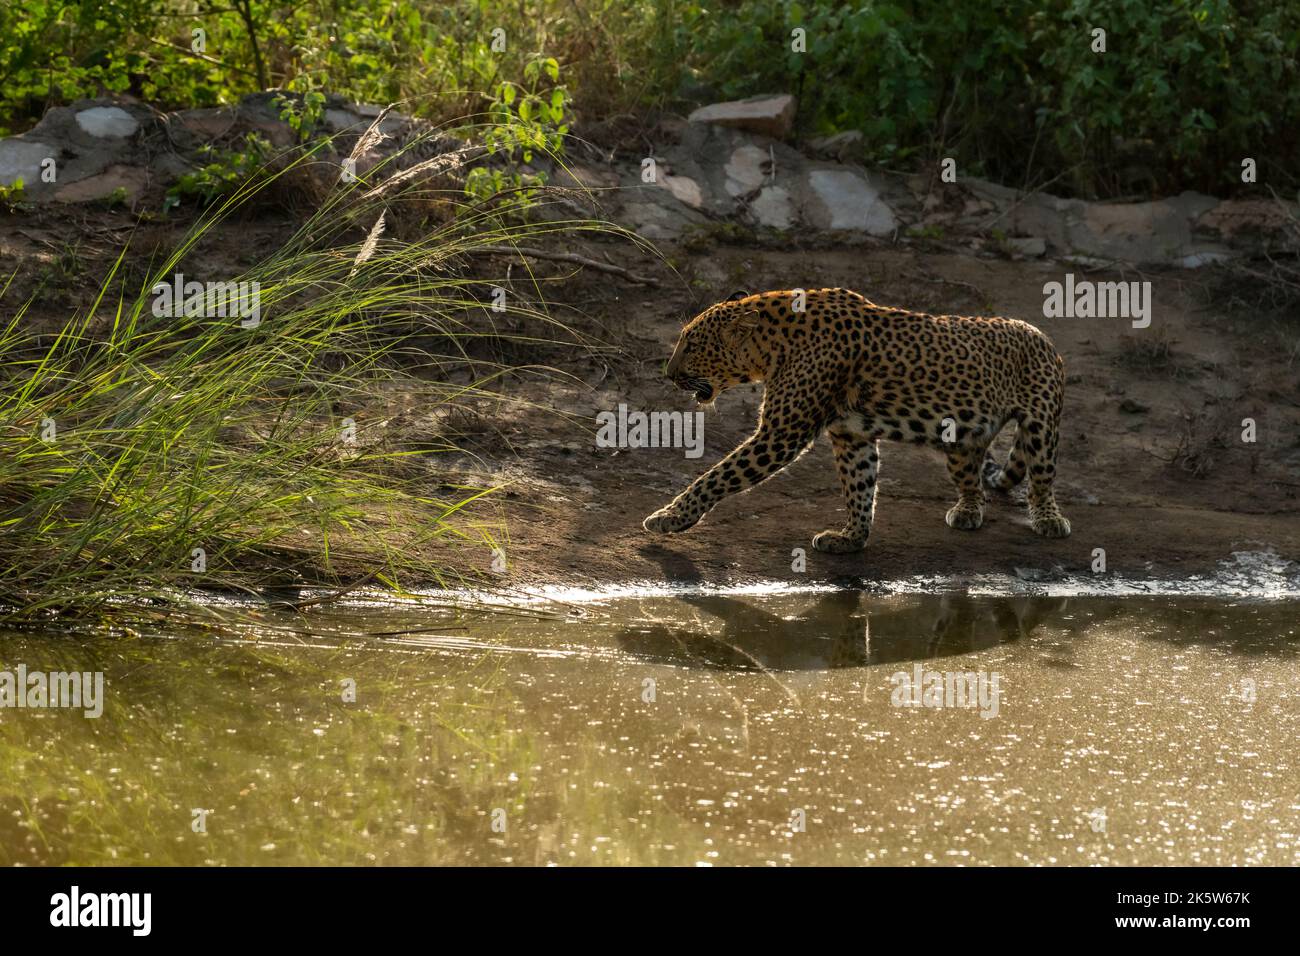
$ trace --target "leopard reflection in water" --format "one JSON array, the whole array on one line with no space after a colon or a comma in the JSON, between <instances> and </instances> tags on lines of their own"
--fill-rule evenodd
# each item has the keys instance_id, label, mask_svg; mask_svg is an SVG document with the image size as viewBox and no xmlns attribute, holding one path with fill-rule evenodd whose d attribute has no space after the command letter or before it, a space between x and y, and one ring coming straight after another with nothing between
<instances>
[{"instance_id":1,"label":"leopard reflection in water","mask_svg":"<svg viewBox=\"0 0 1300 956\"><path fill-rule=\"evenodd\" d=\"M623 628L617 639L624 652L651 660L724 669L796 671L875 665L971 653L1013 641L1056 617L1068 606L1068 599L1045 597L975 597L967 594L878 596L858 590L837 590L820 595L806 610L787 618L765 609L760 600L713 594L684 596L682 620ZM710 618L723 622L720 632Z\"/></svg>"}]
</instances>

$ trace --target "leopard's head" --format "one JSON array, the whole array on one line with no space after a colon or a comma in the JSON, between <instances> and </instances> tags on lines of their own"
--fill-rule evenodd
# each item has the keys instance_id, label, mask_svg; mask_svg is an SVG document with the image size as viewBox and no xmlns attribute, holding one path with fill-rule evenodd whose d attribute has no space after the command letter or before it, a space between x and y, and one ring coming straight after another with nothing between
<instances>
[{"instance_id":1,"label":"leopard's head","mask_svg":"<svg viewBox=\"0 0 1300 956\"><path fill-rule=\"evenodd\" d=\"M704 311L684 327L674 351L665 368L665 376L680 388L692 392L701 405L708 405L722 392L733 386L757 380L759 375L754 356L748 346L760 321L759 311L746 293L740 292Z\"/></svg>"}]
</instances>

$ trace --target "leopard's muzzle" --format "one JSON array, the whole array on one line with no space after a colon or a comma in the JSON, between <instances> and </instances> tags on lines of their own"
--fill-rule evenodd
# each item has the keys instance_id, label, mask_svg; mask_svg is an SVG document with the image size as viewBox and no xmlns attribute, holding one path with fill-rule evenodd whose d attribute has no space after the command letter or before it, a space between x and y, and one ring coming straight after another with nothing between
<instances>
[{"instance_id":1,"label":"leopard's muzzle","mask_svg":"<svg viewBox=\"0 0 1300 956\"><path fill-rule=\"evenodd\" d=\"M716 390L713 384L706 379L682 376L672 379L673 383L678 387L693 393L698 402L703 405L709 404L716 395Z\"/></svg>"}]
</instances>

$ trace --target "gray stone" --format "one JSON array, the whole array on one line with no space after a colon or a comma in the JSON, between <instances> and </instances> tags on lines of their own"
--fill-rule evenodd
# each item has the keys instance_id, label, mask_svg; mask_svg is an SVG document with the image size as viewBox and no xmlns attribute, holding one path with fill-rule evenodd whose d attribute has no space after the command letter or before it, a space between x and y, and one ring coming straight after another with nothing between
<instances>
[{"instance_id":1,"label":"gray stone","mask_svg":"<svg viewBox=\"0 0 1300 956\"><path fill-rule=\"evenodd\" d=\"M807 174L810 188L822 208L810 218L814 225L821 229L861 231L873 236L891 235L897 228L897 221L891 209L881 198L879 189L874 186L858 170L830 168L812 170Z\"/></svg>"},{"instance_id":2,"label":"gray stone","mask_svg":"<svg viewBox=\"0 0 1300 956\"><path fill-rule=\"evenodd\" d=\"M0 185L10 186L18 179L22 179L26 189L39 181L42 161L56 155L58 151L56 147L38 141L10 138L0 140Z\"/></svg>"},{"instance_id":3,"label":"gray stone","mask_svg":"<svg viewBox=\"0 0 1300 956\"><path fill-rule=\"evenodd\" d=\"M113 165L103 172L59 187L54 194L55 200L62 202L83 202L107 199L120 189L126 198L133 201L142 193L147 181L147 174L145 170L137 167L118 165Z\"/></svg>"},{"instance_id":4,"label":"gray stone","mask_svg":"<svg viewBox=\"0 0 1300 956\"><path fill-rule=\"evenodd\" d=\"M555 218L569 218L575 213L582 217L597 216L604 218L609 215L606 204L616 202L618 181L617 174L607 169L575 164L555 170L549 181L563 191L555 197L557 201L553 206L544 206L543 209L555 213Z\"/></svg>"},{"instance_id":5,"label":"gray stone","mask_svg":"<svg viewBox=\"0 0 1300 956\"><path fill-rule=\"evenodd\" d=\"M695 110L687 117L690 123L709 123L743 130L778 139L786 137L792 128L796 110L796 100L791 94L750 97L744 100L715 103Z\"/></svg>"},{"instance_id":6,"label":"gray stone","mask_svg":"<svg viewBox=\"0 0 1300 956\"><path fill-rule=\"evenodd\" d=\"M194 171L195 166L176 154L167 152L159 154L150 165L150 172L154 177L163 182L171 182L188 173Z\"/></svg>"},{"instance_id":7,"label":"gray stone","mask_svg":"<svg viewBox=\"0 0 1300 956\"><path fill-rule=\"evenodd\" d=\"M964 186L977 196L994 204L1000 211L984 219L981 226L1042 237L1048 246L1067 256L1073 264L1107 264L1115 262L1176 265L1195 267L1230 255L1229 248L1195 237L1194 225L1220 204L1215 198L1191 192L1167 199L1137 203L1086 202L1037 193L1025 195L1013 189L974 179L965 179Z\"/></svg>"},{"instance_id":8,"label":"gray stone","mask_svg":"<svg viewBox=\"0 0 1300 956\"><path fill-rule=\"evenodd\" d=\"M792 196L784 187L773 185L764 187L750 205L750 210L761 225L776 229L789 229L795 224L797 217Z\"/></svg>"},{"instance_id":9,"label":"gray stone","mask_svg":"<svg viewBox=\"0 0 1300 956\"><path fill-rule=\"evenodd\" d=\"M381 107L370 105L349 103L344 105L326 109L322 118L321 126L330 133L349 132L362 134L382 111ZM379 130L386 135L391 134L411 123L411 116L394 111L390 111L379 124Z\"/></svg>"},{"instance_id":10,"label":"gray stone","mask_svg":"<svg viewBox=\"0 0 1300 956\"><path fill-rule=\"evenodd\" d=\"M1035 258L1042 257L1046 252L1046 241L1040 237L1014 237L1006 240L1006 246L1013 254L1027 258Z\"/></svg>"},{"instance_id":11,"label":"gray stone","mask_svg":"<svg viewBox=\"0 0 1300 956\"><path fill-rule=\"evenodd\" d=\"M998 211L991 214L979 214L981 227L987 229L997 228L1017 234L1042 237L1050 247L1065 252L1072 251L1068 222L1082 213L1084 204L1075 200L1064 199L1041 193L1024 195L1017 190L972 177L961 179L963 186L978 198Z\"/></svg>"},{"instance_id":12,"label":"gray stone","mask_svg":"<svg viewBox=\"0 0 1300 956\"><path fill-rule=\"evenodd\" d=\"M1198 267L1249 251L1300 248L1300 211L1295 204L1259 199L1222 201L1194 193L1144 203L1092 203L1017 190L971 178L936 192L929 177L913 177L912 190L902 177L869 172L845 159L862 147L863 135L855 130L809 142L809 149L842 162L812 160L778 140L789 133L796 105L792 96L770 96L708 106L694 112L690 122L665 118L657 182L642 183L640 162L552 169L542 161L533 163L570 191L560 199L566 210L607 215L652 239L673 239L710 220L738 220L769 229L838 232L845 244L861 236L891 237L903 226L930 225L975 248L987 248L989 234L1010 234L1000 246L1016 258L1053 254L1070 264L1100 266L1120 262ZM87 100L49 110L32 131L0 141L0 184L22 179L28 199L76 202L107 198L119 189L136 198L150 181L165 185L201 161L196 146L217 141L226 144L253 130L282 145L298 143L297 135L280 117L273 93L248 96L235 108L179 111L169 117L167 140L178 150L159 149L161 125L149 109L128 99ZM359 132L380 114L381 107L329 98L322 126L330 132ZM389 157L394 145L390 135L359 156L356 170L361 175ZM401 113L389 112L381 125L385 134L419 126ZM57 183L42 183L40 163L47 158L57 158Z\"/></svg>"},{"instance_id":13,"label":"gray stone","mask_svg":"<svg viewBox=\"0 0 1300 956\"><path fill-rule=\"evenodd\" d=\"M172 114L172 127L181 129L202 141L211 141L232 131L238 120L236 112L227 106L219 108L205 108L185 110Z\"/></svg>"},{"instance_id":14,"label":"gray stone","mask_svg":"<svg viewBox=\"0 0 1300 956\"><path fill-rule=\"evenodd\" d=\"M121 107L113 106L98 106L81 110L76 113L76 123L83 130L92 136L99 138L124 138L133 135L139 128L139 124L133 116Z\"/></svg>"},{"instance_id":15,"label":"gray stone","mask_svg":"<svg viewBox=\"0 0 1300 956\"><path fill-rule=\"evenodd\" d=\"M576 163L558 168L552 180L555 185L565 188L573 188L585 190L608 190L616 188L619 182L617 174L604 167L597 167Z\"/></svg>"},{"instance_id":16,"label":"gray stone","mask_svg":"<svg viewBox=\"0 0 1300 956\"><path fill-rule=\"evenodd\" d=\"M1185 191L1177 197L1151 202L1118 204L1110 203L1086 203L1082 216L1069 224L1071 245L1076 250L1087 254L1136 263L1178 263L1187 257L1225 252L1224 248L1205 243L1193 243L1192 221L1219 203L1215 198Z\"/></svg>"},{"instance_id":17,"label":"gray stone","mask_svg":"<svg viewBox=\"0 0 1300 956\"><path fill-rule=\"evenodd\" d=\"M626 191L618 219L644 238L659 240L680 238L690 227L708 222L705 217L690 207L676 200L668 189L655 185L640 184L635 188Z\"/></svg>"},{"instance_id":18,"label":"gray stone","mask_svg":"<svg viewBox=\"0 0 1300 956\"><path fill-rule=\"evenodd\" d=\"M333 108L325 110L321 124L328 130L333 133L348 131L362 132L372 120L368 120L349 109Z\"/></svg>"},{"instance_id":19,"label":"gray stone","mask_svg":"<svg viewBox=\"0 0 1300 956\"><path fill-rule=\"evenodd\" d=\"M1196 234L1230 243L1236 248L1256 252L1280 248L1291 250L1300 247L1300 208L1294 203L1271 199L1225 200L1199 215L1193 224L1193 230Z\"/></svg>"}]
</instances>

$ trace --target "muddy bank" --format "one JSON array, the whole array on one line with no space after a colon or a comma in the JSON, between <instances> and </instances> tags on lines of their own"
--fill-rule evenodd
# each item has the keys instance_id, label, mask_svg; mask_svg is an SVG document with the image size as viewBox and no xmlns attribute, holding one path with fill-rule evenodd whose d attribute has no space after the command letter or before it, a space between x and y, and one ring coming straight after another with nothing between
<instances>
[{"instance_id":1,"label":"muddy bank","mask_svg":"<svg viewBox=\"0 0 1300 956\"><path fill-rule=\"evenodd\" d=\"M613 299L590 313L590 330L623 350L615 356L588 356L564 369L582 379L581 385L519 383L519 393L546 409L520 412L477 449L508 487L498 500L508 539L508 581L519 584L612 582L658 578L723 583L759 578L805 583L860 577L883 580L929 573L1092 574L1096 548L1104 549L1107 574L1173 577L1211 573L1235 551L1272 549L1284 560L1300 559L1300 325L1227 308L1215 272L1089 273L1091 280L1150 280L1153 306L1151 327L1137 330L1127 319L1043 318L1043 284L1083 270L1060 263L978 258L946 250L876 246L796 251L719 246L700 250L670 249L659 289L642 289L591 278ZM745 437L756 422L762 386L735 388L705 412L704 453L693 461L680 449L611 449L596 447L596 413L605 410L694 410L693 400L661 379L661 367L684 320L733 290L846 285L881 303L940 313L1009 315L1039 324L1066 358L1068 375L1057 495L1075 530L1065 541L1044 541L1029 530L1022 499L992 497L980 531L950 530L943 517L955 498L941 457L924 449L884 443L875 524L866 555L825 555L811 550L812 535L842 522L843 506L829 446L824 438L791 467L757 488L722 503L697 526L681 536L653 537L641 530L641 519L666 502ZM1256 442L1241 440L1245 417L1256 421ZM806 567L799 572L795 549L805 549Z\"/></svg>"},{"instance_id":2,"label":"muddy bank","mask_svg":"<svg viewBox=\"0 0 1300 956\"><path fill-rule=\"evenodd\" d=\"M486 578L509 586L594 585L653 580L722 584L765 579L799 585L859 578L883 582L923 574L1090 575L1100 547L1110 575L1173 578L1212 573L1236 551L1274 551L1281 560L1300 560L1300 320L1244 310L1220 269L1096 272L1049 259L1011 260L922 240L860 240L850 246L731 245L732 234L720 229L662 245L662 262L619 242L587 241L565 249L655 278L655 287L563 262L483 262L498 275L514 264L512 294L534 301L544 292L551 312L592 346L541 345L495 358L534 369L499 380L503 401L468 402L465 414L449 421L408 409L393 416L391 438L419 448L451 438L468 454L439 453L437 467L475 487L502 487L478 503L468 521L504 550L505 574L494 574L491 547L478 547L471 558ZM941 457L924 449L884 443L874 532L866 554L838 556L813 551L812 535L842 523L843 504L828 444L823 438L795 464L757 488L725 502L683 536L651 537L640 523L747 436L756 422L762 386L735 388L706 410L703 455L692 460L680 449L609 449L596 446L597 413L617 410L694 411L694 400L662 380L661 370L683 321L736 289L851 287L877 302L937 313L1009 315L1032 322L1049 334L1068 362L1058 496L1075 532L1065 541L1046 541L1030 532L1021 500L992 497L978 532L950 530L943 517L955 498ZM131 224L125 211L90 211L60 220L43 212L0 222L0 246L18 256L21 285L43 287L25 321L57 330ZM1079 278L1152 282L1152 324L1139 330L1126 319L1043 318L1043 285L1072 272ZM292 229L292 217L261 217L204 244L203 257L232 274L276 247ZM133 243L141 249L175 240L183 225L142 226ZM402 527L419 528L427 515L393 514ZM1242 421L1255 420L1256 442L1242 442ZM66 261L50 254L75 242L78 255Z\"/></svg>"}]
</instances>

